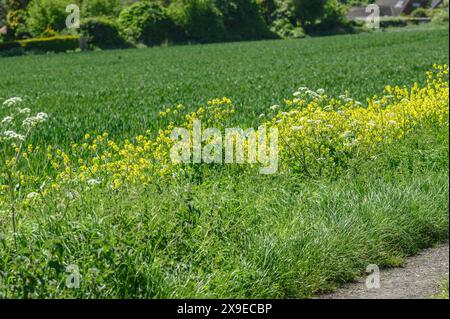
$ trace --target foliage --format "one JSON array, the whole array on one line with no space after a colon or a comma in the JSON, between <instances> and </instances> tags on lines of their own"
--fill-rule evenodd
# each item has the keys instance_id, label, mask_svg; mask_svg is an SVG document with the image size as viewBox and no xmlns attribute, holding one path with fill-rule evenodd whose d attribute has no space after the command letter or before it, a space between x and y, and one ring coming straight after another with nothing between
<instances>
[{"instance_id":1,"label":"foliage","mask_svg":"<svg viewBox=\"0 0 450 319\"><path fill-rule=\"evenodd\" d=\"M7 11L6 2L2 0L0 0L0 27L6 25L6 17Z\"/></svg>"},{"instance_id":2,"label":"foliage","mask_svg":"<svg viewBox=\"0 0 450 319\"><path fill-rule=\"evenodd\" d=\"M261 15L259 7L255 0L215 0L215 2L222 14L224 23L228 37L232 40L254 40L269 37L269 31L265 22Z\"/></svg>"},{"instance_id":3,"label":"foliage","mask_svg":"<svg viewBox=\"0 0 450 319\"><path fill-rule=\"evenodd\" d=\"M125 40L120 36L117 24L112 20L105 17L93 17L82 20L80 26L80 31L83 36L87 39L87 43L91 46L96 47L103 49L118 48L127 47Z\"/></svg>"},{"instance_id":4,"label":"foliage","mask_svg":"<svg viewBox=\"0 0 450 319\"><path fill-rule=\"evenodd\" d=\"M128 40L135 43L143 43L147 45L158 45L165 41L170 39L175 33L176 27L169 17L165 8L158 4L147 1L142 2L137 2L123 9L119 16L118 22L122 33L125 37Z\"/></svg>"},{"instance_id":5,"label":"foliage","mask_svg":"<svg viewBox=\"0 0 450 319\"><path fill-rule=\"evenodd\" d=\"M292 0L293 10L298 21L304 27L310 25L315 24L317 20L321 18L325 13L325 8L328 0Z\"/></svg>"},{"instance_id":6,"label":"foliage","mask_svg":"<svg viewBox=\"0 0 450 319\"><path fill-rule=\"evenodd\" d=\"M30 33L36 37L41 36L43 32L49 28L58 32L63 31L66 27L66 19L68 15L66 8L68 4L75 3L71 0L32 0L28 7L28 11L27 26Z\"/></svg>"},{"instance_id":7,"label":"foliage","mask_svg":"<svg viewBox=\"0 0 450 319\"><path fill-rule=\"evenodd\" d=\"M305 33L302 27L300 26L295 26L286 18L281 18L274 21L273 22L271 28L272 31L277 34L282 38L301 38L305 37Z\"/></svg>"},{"instance_id":8,"label":"foliage","mask_svg":"<svg viewBox=\"0 0 450 319\"><path fill-rule=\"evenodd\" d=\"M21 45L25 51L44 52L62 52L71 51L75 50L79 48L79 36L55 36L50 38L35 38L23 40L19 41Z\"/></svg>"},{"instance_id":9,"label":"foliage","mask_svg":"<svg viewBox=\"0 0 450 319\"><path fill-rule=\"evenodd\" d=\"M275 108L269 122L279 127L283 138L282 174L266 177L255 175L251 169L243 169L235 165L223 168L204 166L186 174L168 174L184 168L174 165L166 171L161 161L148 161L166 148L160 146L171 142L164 131L179 122L170 123L158 133L158 137L139 136L133 141L113 142L107 134L87 135L67 150L51 146L27 145L22 155L32 168L42 162L51 167L44 176L33 176L41 170L27 170L22 178L15 217L15 232L4 208L5 202L0 200L0 229L2 236L0 248L1 296L27 298L289 298L310 297L319 292L333 289L343 282L356 279L368 264L374 263L382 267L396 265L404 256L448 238L448 67L438 67L428 75L427 84L408 87L386 87L386 96L367 100L367 109L346 97L332 98L319 91L302 90L286 102L286 109ZM178 106L160 114L188 124L196 117L220 128L231 118L233 106L228 98L214 99L192 112ZM322 165L333 170L334 163L320 158L330 155L326 150L329 136L337 147L353 147L338 163L342 170L332 172L331 178L317 177L297 168L303 167L317 174ZM66 286L69 269L75 266L83 276L78 290ZM302 150L311 162L300 164ZM360 142L347 146L355 138ZM372 120L379 131L370 126Z\"/></svg>"},{"instance_id":10,"label":"foliage","mask_svg":"<svg viewBox=\"0 0 450 319\"><path fill-rule=\"evenodd\" d=\"M123 0L89 0L84 2L83 0L81 10L85 17L97 17L102 16L117 17L122 9L123 7Z\"/></svg>"},{"instance_id":11,"label":"foliage","mask_svg":"<svg viewBox=\"0 0 450 319\"><path fill-rule=\"evenodd\" d=\"M22 55L24 52L22 47L19 42L15 41L8 41L4 42L0 42L0 57L6 57L11 56Z\"/></svg>"},{"instance_id":12,"label":"foliage","mask_svg":"<svg viewBox=\"0 0 450 319\"><path fill-rule=\"evenodd\" d=\"M432 13L428 10L424 8L418 8L413 11L412 11L410 15L411 17L420 18L426 18L430 16L431 14Z\"/></svg>"},{"instance_id":13,"label":"foliage","mask_svg":"<svg viewBox=\"0 0 450 319\"><path fill-rule=\"evenodd\" d=\"M26 25L27 17L28 19L27 11L21 9L19 10L9 11L7 14L6 19L8 30L8 36L12 36L14 38L18 38L18 39L26 37L29 34Z\"/></svg>"},{"instance_id":14,"label":"foliage","mask_svg":"<svg viewBox=\"0 0 450 319\"><path fill-rule=\"evenodd\" d=\"M202 43L223 41L227 39L226 29L224 23L222 14L216 6L213 0L176 0L169 6L169 14L178 27L186 32L186 36L188 40Z\"/></svg>"},{"instance_id":15,"label":"foliage","mask_svg":"<svg viewBox=\"0 0 450 319\"><path fill-rule=\"evenodd\" d=\"M274 14L277 8L277 4L276 0L256 0L256 4L258 5L260 13L264 20L267 26L270 26L274 19Z\"/></svg>"}]
</instances>

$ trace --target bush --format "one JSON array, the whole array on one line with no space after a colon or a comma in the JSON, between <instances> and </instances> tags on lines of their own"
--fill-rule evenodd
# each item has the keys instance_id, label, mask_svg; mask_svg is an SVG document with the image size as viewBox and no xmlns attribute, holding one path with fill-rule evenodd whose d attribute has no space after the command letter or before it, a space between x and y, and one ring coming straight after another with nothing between
<instances>
[{"instance_id":1,"label":"bush","mask_svg":"<svg viewBox=\"0 0 450 319\"><path fill-rule=\"evenodd\" d=\"M28 15L26 11L24 10L19 9L19 10L10 11L7 13L6 20L8 28L8 37L11 38L23 38L29 36L29 34L27 30L26 23Z\"/></svg>"},{"instance_id":2,"label":"bush","mask_svg":"<svg viewBox=\"0 0 450 319\"><path fill-rule=\"evenodd\" d=\"M148 45L158 45L167 40L174 37L175 31L175 25L168 16L166 8L162 7L160 4L145 1L143 2L137 2L121 11L118 21L121 32L127 40L136 43L142 43Z\"/></svg>"},{"instance_id":3,"label":"bush","mask_svg":"<svg viewBox=\"0 0 450 319\"><path fill-rule=\"evenodd\" d=\"M271 25L274 20L274 15L277 9L277 5L275 0L256 0L256 4L258 5L259 9L259 11L266 24L267 25Z\"/></svg>"},{"instance_id":4,"label":"bush","mask_svg":"<svg viewBox=\"0 0 450 319\"><path fill-rule=\"evenodd\" d=\"M438 12L433 13L432 20L431 22L434 24L438 24L439 25L443 24L444 25L448 25L449 23L449 11L448 7L444 7L444 8L438 10L434 10Z\"/></svg>"},{"instance_id":5,"label":"bush","mask_svg":"<svg viewBox=\"0 0 450 319\"><path fill-rule=\"evenodd\" d=\"M6 24L6 17L7 11L6 2L4 1L0 1L0 27Z\"/></svg>"},{"instance_id":6,"label":"bush","mask_svg":"<svg viewBox=\"0 0 450 319\"><path fill-rule=\"evenodd\" d=\"M337 2L337 0L328 0L324 7L323 15L318 23L308 26L308 32L315 33L335 34L336 33L347 33L352 32L352 28L349 22L346 17L346 10L344 6Z\"/></svg>"},{"instance_id":7,"label":"bush","mask_svg":"<svg viewBox=\"0 0 450 319\"><path fill-rule=\"evenodd\" d=\"M123 5L122 6L123 1L119 0L90 0L88 1L84 1L82 7L82 11L86 17L95 17L102 16L117 17L122 9Z\"/></svg>"},{"instance_id":8,"label":"bush","mask_svg":"<svg viewBox=\"0 0 450 319\"><path fill-rule=\"evenodd\" d=\"M177 26L185 32L187 39L201 43L216 42L227 40L227 36L222 14L213 1L214 0L179 0L172 3L169 8L169 14Z\"/></svg>"},{"instance_id":9,"label":"bush","mask_svg":"<svg viewBox=\"0 0 450 319\"><path fill-rule=\"evenodd\" d=\"M49 38L36 38L24 40L19 41L19 42L25 51L40 52L64 52L79 49L79 36L56 36Z\"/></svg>"},{"instance_id":10,"label":"bush","mask_svg":"<svg viewBox=\"0 0 450 319\"><path fill-rule=\"evenodd\" d=\"M425 18L430 17L430 11L424 8L418 8L411 12L410 16L416 18Z\"/></svg>"},{"instance_id":11,"label":"bush","mask_svg":"<svg viewBox=\"0 0 450 319\"><path fill-rule=\"evenodd\" d=\"M298 22L301 23L304 28L309 25L313 25L316 21L324 16L325 12L325 7L328 1L329 0L289 0L292 2L293 10Z\"/></svg>"},{"instance_id":12,"label":"bush","mask_svg":"<svg viewBox=\"0 0 450 319\"><path fill-rule=\"evenodd\" d=\"M228 37L232 40L254 40L269 37L270 32L259 10L259 7L255 1L256 0L215 0L216 4L223 14L223 20Z\"/></svg>"},{"instance_id":13,"label":"bush","mask_svg":"<svg viewBox=\"0 0 450 319\"><path fill-rule=\"evenodd\" d=\"M408 24L407 20L401 17L390 17L388 18L380 19L380 26L381 28L396 27L404 27L408 25Z\"/></svg>"},{"instance_id":14,"label":"bush","mask_svg":"<svg viewBox=\"0 0 450 319\"><path fill-rule=\"evenodd\" d=\"M305 34L303 28L300 26L295 26L286 18L276 19L272 24L271 29L272 33L273 32L282 38L304 38Z\"/></svg>"},{"instance_id":15,"label":"bush","mask_svg":"<svg viewBox=\"0 0 450 319\"><path fill-rule=\"evenodd\" d=\"M23 54L23 49L19 42L13 41L9 42L0 42L0 57L4 57L20 55Z\"/></svg>"},{"instance_id":16,"label":"bush","mask_svg":"<svg viewBox=\"0 0 450 319\"><path fill-rule=\"evenodd\" d=\"M27 25L30 33L34 36L41 36L45 30L49 27L57 32L59 32L66 28L66 19L69 13L65 11L68 4L77 2L73 0L32 0L28 8L28 14Z\"/></svg>"},{"instance_id":17,"label":"bush","mask_svg":"<svg viewBox=\"0 0 450 319\"><path fill-rule=\"evenodd\" d=\"M86 38L87 42L90 47L98 47L102 49L121 48L129 46L123 38L119 33L119 29L115 22L105 17L91 17L81 21L80 30L82 36Z\"/></svg>"}]
</instances>

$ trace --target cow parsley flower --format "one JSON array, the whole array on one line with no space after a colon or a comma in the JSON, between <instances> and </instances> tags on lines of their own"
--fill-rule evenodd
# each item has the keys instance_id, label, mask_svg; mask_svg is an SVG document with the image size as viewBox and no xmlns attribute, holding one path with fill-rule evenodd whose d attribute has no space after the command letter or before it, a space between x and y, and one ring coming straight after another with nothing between
<instances>
[{"instance_id":1,"label":"cow parsley flower","mask_svg":"<svg viewBox=\"0 0 450 319\"><path fill-rule=\"evenodd\" d=\"M13 131L5 131L3 134L6 140L16 140L23 141L25 140L25 136L17 133Z\"/></svg>"},{"instance_id":2,"label":"cow parsley flower","mask_svg":"<svg viewBox=\"0 0 450 319\"><path fill-rule=\"evenodd\" d=\"M36 115L37 116L31 117L29 117L24 120L22 124L24 128L31 128L41 123L46 121L48 119L48 115L45 113L41 112Z\"/></svg>"},{"instance_id":3,"label":"cow parsley flower","mask_svg":"<svg viewBox=\"0 0 450 319\"><path fill-rule=\"evenodd\" d=\"M325 92L326 91L322 88L321 88L316 91L319 95L323 95Z\"/></svg>"},{"instance_id":4,"label":"cow parsley flower","mask_svg":"<svg viewBox=\"0 0 450 319\"><path fill-rule=\"evenodd\" d=\"M95 186L101 184L101 181L100 181L96 179L91 179L87 181L87 184L90 186Z\"/></svg>"},{"instance_id":5,"label":"cow parsley flower","mask_svg":"<svg viewBox=\"0 0 450 319\"><path fill-rule=\"evenodd\" d=\"M274 105L270 107L271 110L275 110L279 108L279 105Z\"/></svg>"},{"instance_id":6,"label":"cow parsley flower","mask_svg":"<svg viewBox=\"0 0 450 319\"><path fill-rule=\"evenodd\" d=\"M28 108L22 108L24 109L19 109L19 113L22 114L29 115L31 112L32 111Z\"/></svg>"},{"instance_id":7,"label":"cow parsley flower","mask_svg":"<svg viewBox=\"0 0 450 319\"><path fill-rule=\"evenodd\" d=\"M1 124L9 124L15 119L11 116L6 116L1 122Z\"/></svg>"},{"instance_id":8,"label":"cow parsley flower","mask_svg":"<svg viewBox=\"0 0 450 319\"><path fill-rule=\"evenodd\" d=\"M22 99L19 97L13 97L8 99L3 102L3 106L10 107L22 102Z\"/></svg>"},{"instance_id":9,"label":"cow parsley flower","mask_svg":"<svg viewBox=\"0 0 450 319\"><path fill-rule=\"evenodd\" d=\"M27 199L31 200L32 199L37 198L35 197L39 196L39 194L35 192L32 192L27 195Z\"/></svg>"}]
</instances>

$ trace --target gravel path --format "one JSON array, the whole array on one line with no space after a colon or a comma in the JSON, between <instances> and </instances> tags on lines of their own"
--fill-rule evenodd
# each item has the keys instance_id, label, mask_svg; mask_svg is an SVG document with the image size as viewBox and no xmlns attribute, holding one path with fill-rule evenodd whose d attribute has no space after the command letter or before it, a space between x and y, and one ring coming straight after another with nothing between
<instances>
[{"instance_id":1,"label":"gravel path","mask_svg":"<svg viewBox=\"0 0 450 319\"><path fill-rule=\"evenodd\" d=\"M380 275L380 289L367 289L365 285L366 278L362 278L356 283L345 285L333 293L318 297L321 299L425 299L431 297L439 292L439 286L445 278L449 277L449 244L425 250L415 256L407 258L404 268L393 268L381 270Z\"/></svg>"}]
</instances>

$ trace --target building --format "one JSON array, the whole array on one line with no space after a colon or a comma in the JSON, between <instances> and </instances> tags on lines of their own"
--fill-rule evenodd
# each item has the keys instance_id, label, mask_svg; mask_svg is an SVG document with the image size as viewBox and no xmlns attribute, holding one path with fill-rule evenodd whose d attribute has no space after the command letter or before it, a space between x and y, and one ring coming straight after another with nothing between
<instances>
[{"instance_id":1,"label":"building","mask_svg":"<svg viewBox=\"0 0 450 319\"><path fill-rule=\"evenodd\" d=\"M401 14L407 15L416 9L427 6L428 2L427 0L377 0L375 4L379 7L381 17L385 16L389 17L403 15ZM349 9L347 16L352 20L357 19L364 18L372 13L369 9L366 13L366 7L353 7Z\"/></svg>"}]
</instances>

